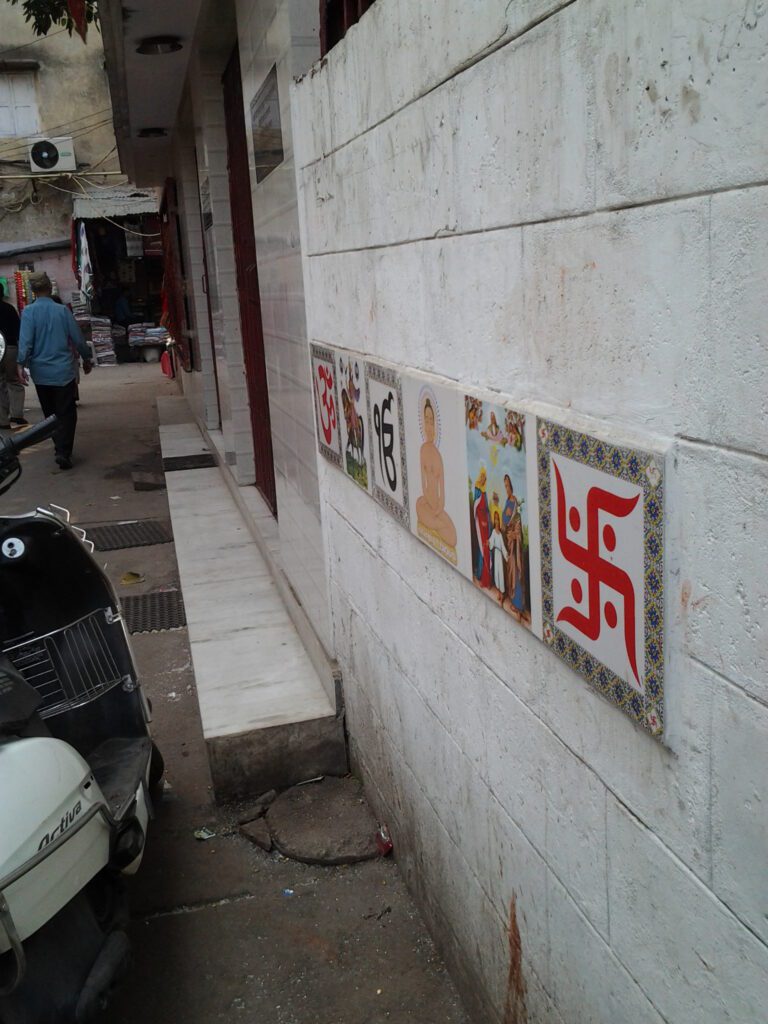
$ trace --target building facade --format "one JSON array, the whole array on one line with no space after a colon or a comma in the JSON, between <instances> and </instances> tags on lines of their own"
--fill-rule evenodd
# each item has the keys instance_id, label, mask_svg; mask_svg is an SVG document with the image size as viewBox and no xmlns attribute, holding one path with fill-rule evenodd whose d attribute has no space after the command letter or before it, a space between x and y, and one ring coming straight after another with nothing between
<instances>
[{"instance_id":1,"label":"building facade","mask_svg":"<svg viewBox=\"0 0 768 1024\"><path fill-rule=\"evenodd\" d=\"M768 777L766 527L766 300L765 61L768 21L757 6L699 0L682 10L659 1L531 0L465 5L378 0L340 26L333 3L239 0L173 23L174 3L157 24L143 11L123 36L105 11L105 37L121 156L141 186L174 179L188 323L196 357L181 385L233 485L261 495L250 506L315 653L340 671L352 761L380 818L389 824L400 865L478 1020L678 1024L761 1020L768 991L768 911L764 871ZM148 75L134 56L140 36L173 32L182 46L160 70L167 138L149 146L126 111Z\"/></svg>"},{"instance_id":2,"label":"building facade","mask_svg":"<svg viewBox=\"0 0 768 1024\"><path fill-rule=\"evenodd\" d=\"M20 8L5 5L2 16L3 36L0 46L0 277L12 278L14 271L31 263L39 270L46 270L65 295L77 287L72 268L70 237L74 197L93 186L120 180L110 99L100 34L92 27L85 45L80 37L55 28L45 37L35 37ZM58 176L30 167L29 149L36 139L65 139L74 152L74 165Z\"/></svg>"}]
</instances>

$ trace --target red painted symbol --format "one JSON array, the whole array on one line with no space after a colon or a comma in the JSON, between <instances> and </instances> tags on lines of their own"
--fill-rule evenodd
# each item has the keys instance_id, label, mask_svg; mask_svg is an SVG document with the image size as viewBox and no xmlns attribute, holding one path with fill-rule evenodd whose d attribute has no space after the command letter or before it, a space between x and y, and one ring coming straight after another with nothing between
<instances>
[{"instance_id":1,"label":"red painted symbol","mask_svg":"<svg viewBox=\"0 0 768 1024\"><path fill-rule=\"evenodd\" d=\"M323 392L321 396L316 378L315 382L321 425L326 444L330 444L337 425L336 410L333 395L333 371L322 365L317 369L317 375L323 386Z\"/></svg>"},{"instance_id":2,"label":"red painted symbol","mask_svg":"<svg viewBox=\"0 0 768 1024\"><path fill-rule=\"evenodd\" d=\"M564 486L558 466L553 460L556 479L558 508L557 517L558 540L561 552L567 561L588 574L588 616L571 607L563 607L556 620L567 622L593 642L600 636L602 621L600 607L600 584L609 587L623 598L624 622L624 637L627 655L635 677L640 683L637 667L635 636L635 593L631 579L626 572L602 557L599 552L599 512L603 511L618 518L625 518L635 509L640 497L622 498L598 487L589 488L587 499L587 543L586 548L568 538L566 523L566 499ZM604 617L609 628L614 629L619 621L615 605L610 601L605 604ZM603 528L603 543L608 551L614 551L616 544L615 531L609 524ZM579 531L581 521L578 509L571 507L567 516L572 530ZM575 578L571 584L571 593L577 604L582 600L582 586Z\"/></svg>"}]
</instances>

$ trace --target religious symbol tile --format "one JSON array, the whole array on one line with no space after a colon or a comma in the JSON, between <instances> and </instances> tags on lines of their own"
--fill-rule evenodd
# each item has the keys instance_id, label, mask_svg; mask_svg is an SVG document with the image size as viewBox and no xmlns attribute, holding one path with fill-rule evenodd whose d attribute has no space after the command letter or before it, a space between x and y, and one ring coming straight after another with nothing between
<instances>
[{"instance_id":1,"label":"religious symbol tile","mask_svg":"<svg viewBox=\"0 0 768 1024\"><path fill-rule=\"evenodd\" d=\"M335 465L341 466L339 410L337 391L335 358L332 349L313 343L311 347L311 356L313 388L317 427L318 447L321 454Z\"/></svg>"},{"instance_id":2,"label":"religious symbol tile","mask_svg":"<svg viewBox=\"0 0 768 1024\"><path fill-rule=\"evenodd\" d=\"M545 642L599 691L654 736L663 732L663 690L664 668L663 631L663 461L658 454L612 445L545 420L538 420L538 458L543 630Z\"/></svg>"},{"instance_id":3,"label":"religious symbol tile","mask_svg":"<svg viewBox=\"0 0 768 1024\"><path fill-rule=\"evenodd\" d=\"M464 431L464 396L458 389L442 386L425 376L410 375L402 377L407 462L410 499L410 520L412 533L467 577L471 579L471 556L469 533L466 529L467 487L466 449Z\"/></svg>"},{"instance_id":4,"label":"religious symbol tile","mask_svg":"<svg viewBox=\"0 0 768 1024\"><path fill-rule=\"evenodd\" d=\"M471 580L515 620L530 628L532 619L530 503L528 481L527 439L530 434L524 414L479 397L466 394L464 412L467 473L467 501L465 519L471 542Z\"/></svg>"},{"instance_id":5,"label":"religious symbol tile","mask_svg":"<svg viewBox=\"0 0 768 1024\"><path fill-rule=\"evenodd\" d=\"M397 372L374 363L366 363L365 379L368 395L368 425L369 445L372 474L372 494L404 527L409 528L409 506L403 410L400 376Z\"/></svg>"},{"instance_id":6,"label":"religious symbol tile","mask_svg":"<svg viewBox=\"0 0 768 1024\"><path fill-rule=\"evenodd\" d=\"M336 354L337 378L337 387L340 400L340 415L339 419L342 457L341 467L349 477L366 491L370 491L371 484L368 459L367 432L367 401L364 362L360 356L346 350L337 349Z\"/></svg>"}]
</instances>

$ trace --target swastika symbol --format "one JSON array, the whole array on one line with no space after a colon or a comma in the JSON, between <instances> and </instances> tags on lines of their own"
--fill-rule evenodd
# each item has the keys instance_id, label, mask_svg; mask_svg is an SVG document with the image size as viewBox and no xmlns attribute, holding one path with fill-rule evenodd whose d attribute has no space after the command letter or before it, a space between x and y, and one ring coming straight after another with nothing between
<instances>
[{"instance_id":1,"label":"swastika symbol","mask_svg":"<svg viewBox=\"0 0 768 1024\"><path fill-rule=\"evenodd\" d=\"M629 574L600 555L600 535L599 512L605 512L617 518L624 518L632 513L641 497L623 498L596 486L591 487L587 494L587 542L585 547L568 537L566 521L567 502L564 485L558 465L553 458L557 492L557 540L564 559L588 575L588 615L584 614L574 607L566 606L557 614L557 621L567 622L591 641L597 640L601 633L603 618L601 611L600 589L601 584L611 589L622 598L624 639L627 655L636 680L640 683L637 667L635 617L635 591ZM603 544L610 553L616 548L616 535L612 525L606 524L602 531ZM618 614L613 602L607 601L604 610L605 623L611 630L618 625ZM571 529L577 533L581 525L581 517L578 509L572 505L567 514ZM571 593L575 602L580 605L583 595L581 583L575 577L571 583Z\"/></svg>"}]
</instances>

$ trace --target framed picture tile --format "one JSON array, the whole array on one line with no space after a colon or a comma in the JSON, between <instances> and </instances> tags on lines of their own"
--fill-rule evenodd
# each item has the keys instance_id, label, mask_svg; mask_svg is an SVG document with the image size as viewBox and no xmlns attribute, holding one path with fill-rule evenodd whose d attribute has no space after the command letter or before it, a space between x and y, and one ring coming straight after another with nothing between
<instances>
[{"instance_id":1,"label":"framed picture tile","mask_svg":"<svg viewBox=\"0 0 768 1024\"><path fill-rule=\"evenodd\" d=\"M471 579L475 586L482 590L512 618L529 629L534 626L534 595L538 594L538 584L531 576L537 574L537 565L531 558L531 506L535 501L535 485L530 485L528 450L531 434L529 419L525 414L478 396L464 395L464 424L467 471L467 499L466 527L469 533L471 549Z\"/></svg>"},{"instance_id":2,"label":"framed picture tile","mask_svg":"<svg viewBox=\"0 0 768 1024\"><path fill-rule=\"evenodd\" d=\"M662 735L664 710L663 690L664 674L663 512L664 486L662 457L658 454L610 444L546 420L538 420L538 455L543 629L545 642L599 691L653 735Z\"/></svg>"},{"instance_id":3,"label":"framed picture tile","mask_svg":"<svg viewBox=\"0 0 768 1024\"><path fill-rule=\"evenodd\" d=\"M311 349L311 360L318 443L319 452L333 464L341 467L341 456L339 410L337 390L335 357L332 349L312 342Z\"/></svg>"},{"instance_id":4,"label":"framed picture tile","mask_svg":"<svg viewBox=\"0 0 768 1024\"><path fill-rule=\"evenodd\" d=\"M365 364L365 379L368 397L368 418L373 497L384 507L404 526L408 529L410 519L403 410L400 375L394 370L369 362Z\"/></svg>"},{"instance_id":5,"label":"framed picture tile","mask_svg":"<svg viewBox=\"0 0 768 1024\"><path fill-rule=\"evenodd\" d=\"M414 535L468 578L472 577L469 534L465 527L467 511L467 481L466 448L464 432L464 396L460 390L436 384L429 376L402 375L402 385L410 506L410 526Z\"/></svg>"},{"instance_id":6,"label":"framed picture tile","mask_svg":"<svg viewBox=\"0 0 768 1024\"><path fill-rule=\"evenodd\" d=\"M369 466L368 441L367 395L364 360L357 354L346 350L336 349L337 383L340 414L339 418L341 457L341 467L350 478L366 491L370 491L371 485Z\"/></svg>"}]
</instances>

